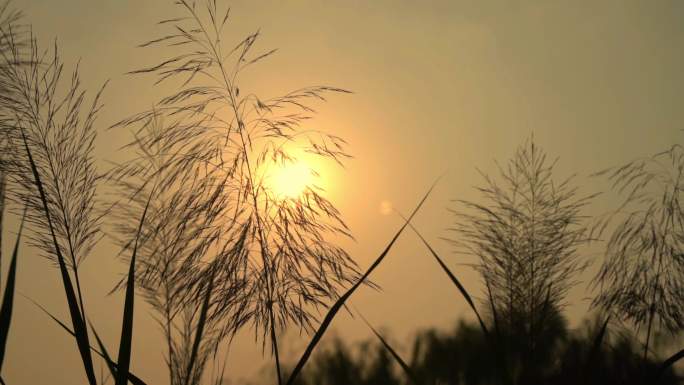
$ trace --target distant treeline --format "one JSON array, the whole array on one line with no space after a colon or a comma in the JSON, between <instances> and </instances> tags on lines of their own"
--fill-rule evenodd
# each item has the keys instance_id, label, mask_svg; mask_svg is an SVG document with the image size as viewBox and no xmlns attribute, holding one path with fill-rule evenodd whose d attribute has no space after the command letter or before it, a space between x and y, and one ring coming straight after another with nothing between
<instances>
[{"instance_id":1,"label":"distant treeline","mask_svg":"<svg viewBox=\"0 0 684 385\"><path fill-rule=\"evenodd\" d=\"M405 375L390 352L379 342L368 340L351 345L337 336L327 342L313 358L296 383L300 385L397 385L412 384L475 385L514 383L523 384L573 385L580 384L623 385L653 383L647 378L654 378L662 363L654 358L644 361L641 352L630 332L621 328L608 329L602 345L597 348L595 344L602 327L600 320L586 321L577 329L570 330L561 318L552 325L553 333L549 333L541 344L535 362L523 374L524 366L514 364L517 380L503 378L502 363L507 360L520 363L526 359L520 355L524 350L515 347L526 337L522 334L504 336L501 350L493 355L487 339L477 324L459 321L452 330L442 331L430 329L419 332L407 347L407 364L414 376L414 381ZM669 367L660 374L658 384L679 384L682 378Z\"/></svg>"}]
</instances>

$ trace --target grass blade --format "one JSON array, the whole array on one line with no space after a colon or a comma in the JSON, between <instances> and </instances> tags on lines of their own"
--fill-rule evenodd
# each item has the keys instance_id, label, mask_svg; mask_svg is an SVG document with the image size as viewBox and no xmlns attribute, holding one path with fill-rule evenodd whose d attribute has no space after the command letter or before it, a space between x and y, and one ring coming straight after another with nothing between
<instances>
[{"instance_id":1,"label":"grass blade","mask_svg":"<svg viewBox=\"0 0 684 385\"><path fill-rule=\"evenodd\" d=\"M447 266L436 252L417 229L409 222L409 225L413 231L421 240L436 260L442 269L448 276L453 284L456 286L471 308L475 314L482 329L486 337L489 336L489 332L475 305L473 300L465 288ZM399 215L404 218L400 213Z\"/></svg>"},{"instance_id":2,"label":"grass blade","mask_svg":"<svg viewBox=\"0 0 684 385\"><path fill-rule=\"evenodd\" d=\"M682 349L670 357L662 363L658 370L656 375L657 377L655 378L659 378L664 372L678 361L684 358L684 349Z\"/></svg>"},{"instance_id":3,"label":"grass blade","mask_svg":"<svg viewBox=\"0 0 684 385\"><path fill-rule=\"evenodd\" d=\"M91 323L90 325L99 347L103 357L111 373L113 378L117 379L118 377L117 371L111 358L103 343L95 329Z\"/></svg>"},{"instance_id":4,"label":"grass blade","mask_svg":"<svg viewBox=\"0 0 684 385\"><path fill-rule=\"evenodd\" d=\"M30 301L59 325L68 333L75 337L75 333L69 327L39 304L29 297L23 296ZM90 349L105 360L111 372L112 368L116 371L117 364L111 360L109 355L104 346L105 345L100 344L102 351L96 349L91 346ZM142 380L129 371L128 376L128 381L135 385L148 385ZM98 339L98 343L100 343L99 338L94 328L93 329L96 339ZM112 375L115 376L115 372L112 372Z\"/></svg>"},{"instance_id":5,"label":"grass blade","mask_svg":"<svg viewBox=\"0 0 684 385\"><path fill-rule=\"evenodd\" d=\"M382 344L390 353L401 367L405 373L412 383L416 385L420 385L420 382L411 368L391 346L386 340L367 320L356 308L356 312L376 336Z\"/></svg>"},{"instance_id":6,"label":"grass blade","mask_svg":"<svg viewBox=\"0 0 684 385\"><path fill-rule=\"evenodd\" d=\"M132 255L130 263L125 297L124 312L123 316L121 336L117 361L119 369L115 377L116 385L126 385L129 371L132 346L133 323L134 307L135 275L135 263L141 231L149 206L153 194L151 194L147 202L139 223Z\"/></svg>"},{"instance_id":7,"label":"grass blade","mask_svg":"<svg viewBox=\"0 0 684 385\"><path fill-rule=\"evenodd\" d=\"M197 329L194 340L190 358L186 372L185 385L188 385L192 374L199 350L200 343L202 338L207 316L209 307L210 300L213 288L215 269L213 268L207 284L207 288L206 292L200 313Z\"/></svg>"},{"instance_id":8,"label":"grass blade","mask_svg":"<svg viewBox=\"0 0 684 385\"><path fill-rule=\"evenodd\" d=\"M354 292L370 275L373 271L382 261L389 252L398 238L412 219L422 206L436 185L439 180L438 178L433 184L413 211L408 219L397 232L383 251L358 281L347 290L331 307L292 372L289 377L286 385L292 385L308 360L313 350L323 336L325 332L336 315L348 299Z\"/></svg>"},{"instance_id":9,"label":"grass blade","mask_svg":"<svg viewBox=\"0 0 684 385\"><path fill-rule=\"evenodd\" d=\"M55 249L59 267L71 317L75 336L86 374L90 385L96 385L97 383L91 354L88 334L84 320L84 316L81 312L67 268L66 263L60 249L55 233L50 215L46 197L40 176L28 145L27 140L22 130L22 138L35 181L42 203Z\"/></svg>"},{"instance_id":10,"label":"grass blade","mask_svg":"<svg viewBox=\"0 0 684 385\"><path fill-rule=\"evenodd\" d=\"M101 356L106 362L109 368L113 378L117 378L118 366L112 359L98 335L95 329L91 323L91 329L92 329L98 343L101 351L91 348L94 352ZM146 383L129 371L127 371L127 381L134 385L146 385Z\"/></svg>"},{"instance_id":11,"label":"grass blade","mask_svg":"<svg viewBox=\"0 0 684 385\"><path fill-rule=\"evenodd\" d=\"M75 334L72 329L71 329L65 324L60 320L53 315L42 306L32 299L22 294L21 293L22 296L31 302L37 307L50 317L57 323L66 331L70 334L75 337Z\"/></svg>"},{"instance_id":12,"label":"grass blade","mask_svg":"<svg viewBox=\"0 0 684 385\"><path fill-rule=\"evenodd\" d=\"M4 293L2 305L0 309L0 373L4 362L4 358L11 320L12 315L15 287L17 258L26 212L26 208L24 211L19 229L8 272L8 276Z\"/></svg>"},{"instance_id":13,"label":"grass blade","mask_svg":"<svg viewBox=\"0 0 684 385\"><path fill-rule=\"evenodd\" d=\"M599 350L606 333L607 327L609 323L610 319L610 314L603 323L593 342L591 350L588 357L590 363L593 359Z\"/></svg>"}]
</instances>

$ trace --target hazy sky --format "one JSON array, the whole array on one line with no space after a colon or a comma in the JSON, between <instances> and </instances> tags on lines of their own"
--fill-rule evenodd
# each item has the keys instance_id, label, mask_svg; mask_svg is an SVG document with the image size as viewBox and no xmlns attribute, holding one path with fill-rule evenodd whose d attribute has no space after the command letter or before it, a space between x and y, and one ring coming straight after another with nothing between
<instances>
[{"instance_id":1,"label":"hazy sky","mask_svg":"<svg viewBox=\"0 0 684 385\"><path fill-rule=\"evenodd\" d=\"M465 264L470 258L454 254L443 238L452 219L446 208L455 206L450 199L477 199L472 186L480 182L476 167L490 174L496 170L494 159L505 161L530 134L553 157L559 156L558 178L575 173L585 193L599 191L605 186L587 177L591 172L664 149L681 139L684 92L684 1L657 1L254 1L231 1L233 21L226 38L238 39L260 27L263 35L259 48L280 48L277 54L252 71L247 80L262 95L276 95L305 85L328 84L353 90L353 95L333 96L328 104L319 106L320 115L311 124L348 139L354 158L343 169L326 176L331 199L338 204L357 240L344 243L363 268L377 255L401 223L397 217L380 213L383 200L408 213L437 175L448 173L415 221L468 288L479 295L478 277ZM83 82L93 91L109 78L97 154L104 161L126 158L116 149L131 138L125 130L103 130L120 118L148 108L166 89L152 87L152 78L131 78L123 73L161 60L161 54L133 47L157 34L155 21L179 15L171 0L15 0L14 5L23 10L44 45L57 37L65 60L72 65L80 57ZM414 236L407 231L372 278L383 288L379 293L363 287L351 300L375 326L383 326L400 347L418 327L449 327L458 317L471 316L464 302ZM23 297L18 297L3 375L10 384L78 384L86 383L74 341ZM105 296L126 267L113 257L116 251L110 243L103 241L82 267L89 316L111 348L117 344L123 295ZM25 249L19 262L18 290L66 319L68 315L57 269ZM137 302L132 370L151 384L166 383L161 335L141 299ZM230 378L251 377L266 363L248 330L232 348L228 363ZM343 313L332 325L336 333L347 338L369 338L367 327ZM582 284L572 293L567 314L574 326L586 312L589 293ZM293 358L304 346L295 334L282 336L281 348ZM587 256L596 260L601 255L587 250Z\"/></svg>"}]
</instances>

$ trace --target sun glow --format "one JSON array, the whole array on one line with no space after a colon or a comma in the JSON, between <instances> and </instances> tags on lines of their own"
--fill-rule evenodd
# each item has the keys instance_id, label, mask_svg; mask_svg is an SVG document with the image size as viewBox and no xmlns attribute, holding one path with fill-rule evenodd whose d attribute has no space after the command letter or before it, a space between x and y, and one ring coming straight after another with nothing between
<instances>
[{"instance_id":1,"label":"sun glow","mask_svg":"<svg viewBox=\"0 0 684 385\"><path fill-rule=\"evenodd\" d=\"M313 177L312 170L304 162L296 162L277 166L270 172L269 185L278 198L285 199L294 199L299 197L313 182Z\"/></svg>"}]
</instances>

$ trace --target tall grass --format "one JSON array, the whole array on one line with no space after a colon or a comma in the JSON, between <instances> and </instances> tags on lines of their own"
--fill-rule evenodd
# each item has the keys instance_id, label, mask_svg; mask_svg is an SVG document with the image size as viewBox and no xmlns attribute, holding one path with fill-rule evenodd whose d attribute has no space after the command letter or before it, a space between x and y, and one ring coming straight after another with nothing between
<instances>
[{"instance_id":1,"label":"tall grass","mask_svg":"<svg viewBox=\"0 0 684 385\"><path fill-rule=\"evenodd\" d=\"M278 384L306 383L305 367L342 308L385 259L406 227L410 227L476 316L480 329L463 325L452 351L442 350L442 341L432 335L418 338L411 361L406 359L361 315L382 348L370 382L427 384L442 380L504 383L567 382L567 378L597 382L602 363L617 366L622 359L632 374L634 357L631 339L609 354L609 324L617 318L647 329L642 364L665 381L673 381L671 366L684 356L680 351L655 368L649 357L652 336L659 328L676 335L682 328L682 292L680 179L684 168L684 151L680 148L604 172L617 191L628 195L617 212L600 219L594 233L588 233L582 212L593 196L579 196L572 179L555 180L554 165L531 139L521 146L496 179L483 174L482 202L459 201L466 209L455 211L458 250L477 257L489 319L482 316L475 299L412 222L434 187L430 188L372 264L363 272L336 240L352 236L341 215L319 186L311 185L298 197L281 197L267 181L273 168L296 162L298 150L341 164L349 157L343 138L307 127L315 106L332 94L349 94L348 90L327 86L305 87L270 98L249 93L241 75L273 55L276 50L257 51L259 31L230 43L231 11L212 0L199 3L180 0L174 3L180 16L157 23L166 32L140 46L169 48L175 53L131 74L154 76L157 83L174 83L177 90L160 98L152 108L125 118L111 128L130 128L134 137L125 148L133 157L102 174L95 168L94 146L103 87L90 99L81 84L78 66L68 75L56 44L44 50L30 29L16 25L21 15L4 4L0 10L0 274L2 269L2 225L6 207L25 207L30 244L59 269L70 317L70 326L37 305L74 338L89 385L106 382L96 377L93 353L102 358L116 385L145 383L131 372L136 294L150 304L165 338L165 355L170 385L197 385L208 377L206 367L240 330L252 329L263 349L270 345ZM118 255L127 263L128 273L114 288L124 291L121 332L115 359L90 320L79 268L102 236L104 220L113 223L112 235L123 251ZM612 220L627 211L628 215L613 231L606 248L608 256L596 279L601 292L594 302L604 317L580 343L567 330L562 312L566 295L586 266L579 249L593 237L606 233ZM22 222L10 262L0 314L0 371L4 362L12 315ZM278 335L288 327L307 332L311 337L292 371L283 378ZM105 202L98 192L104 180L116 187L114 202ZM442 352L460 368L445 375L435 352ZM400 380L393 376L390 362L396 362L406 376ZM478 377L473 371L487 366L490 370ZM226 367L213 379L218 385ZM364 379L357 373L348 379Z\"/></svg>"},{"instance_id":2,"label":"tall grass","mask_svg":"<svg viewBox=\"0 0 684 385\"><path fill-rule=\"evenodd\" d=\"M30 240L45 256L58 265L61 274L79 349L89 383L96 383L89 347L89 340L85 322L86 309L81 288L78 270L79 263L90 251L98 235L100 217L95 208L95 189L97 178L92 158L93 142L95 134L94 121L100 106L98 94L88 112L82 113L85 97L80 88L78 70L74 71L69 84L62 90L63 66L59 58L57 46L42 53L35 37L29 32L25 42L10 39L6 51L2 54L3 84L7 90L6 97L0 100L4 126L4 137L8 151L4 160L8 181L9 197L18 203L24 203L28 206L27 217L31 231ZM76 282L75 290L70 273Z\"/></svg>"},{"instance_id":3,"label":"tall grass","mask_svg":"<svg viewBox=\"0 0 684 385\"><path fill-rule=\"evenodd\" d=\"M0 382L5 383L2 379L2 368L4 361L7 343L12 317L15 292L16 280L17 262L19 249L25 216L23 215L21 221L7 275L7 279L0 307Z\"/></svg>"},{"instance_id":4,"label":"tall grass","mask_svg":"<svg viewBox=\"0 0 684 385\"><path fill-rule=\"evenodd\" d=\"M652 335L655 327L674 335L680 333L684 325L684 266L681 257L684 252L684 244L681 235L684 231L684 212L681 202L684 165L684 148L674 145L670 150L595 174L607 178L613 189L623 197L622 202L618 208L598 218L595 229L598 238L607 234L606 257L593 282L599 293L591 304L596 308L613 313L622 321L626 321L645 334L643 357L648 358Z\"/></svg>"},{"instance_id":5,"label":"tall grass","mask_svg":"<svg viewBox=\"0 0 684 385\"><path fill-rule=\"evenodd\" d=\"M175 4L181 17L158 22L168 32L145 43L141 47L165 46L173 49L174 54L159 63L132 73L156 75L158 83L176 81L179 90L160 99L154 108L122 120L116 127L133 127L137 135L134 145L154 165L147 169L137 159L115 170L112 179L128 187L130 200L135 203L140 191L153 188L157 191L182 190L183 196L152 202L152 216L166 219L143 230L145 240L169 223L184 223L186 216L205 223L195 228L198 247L175 246L168 250L169 243L156 236L143 250L164 250L165 260L159 260L156 254L144 253L141 269L152 270L150 282L160 282L173 273L175 266L183 266L182 273L174 278L182 299L172 306L163 298L169 290L163 283L156 293L147 282L140 282L147 298L160 313L167 336L177 313L173 307L194 309L188 315L195 315L200 307L199 283L216 273L209 314L204 321L215 336L206 345L210 351L247 324L255 329L263 345L269 342L275 362L278 381L282 383L277 333L291 325L304 331L312 331L318 310L337 298L340 288L357 281L360 274L355 263L345 250L329 240L337 236L352 237L337 209L315 185L310 186L297 198L283 198L267 184L270 170L281 165L295 162L297 150L342 163L348 156L340 137L306 127L306 121L315 113L310 103L324 100L327 93L349 93L342 89L326 86L305 87L269 99L252 93L240 83L242 73L274 54L275 50L256 52L257 32L231 44L226 32L231 20L230 12L213 1L198 3L181 0ZM195 205L183 205L189 200L187 189L194 189L197 184L204 193ZM168 337L170 363L176 350ZM131 229L119 228L125 239ZM143 270L139 277L147 278Z\"/></svg>"},{"instance_id":6,"label":"tall grass","mask_svg":"<svg viewBox=\"0 0 684 385\"><path fill-rule=\"evenodd\" d=\"M227 177L214 169L197 177L195 172L203 172L198 167L187 171L177 169L176 163L184 160L161 152L169 143L169 138L161 135L164 123L157 118L139 134L139 139L129 147L138 156L110 171L109 176L119 188L118 190L125 198L112 213L118 241L125 250L131 248L130 238L139 230L128 219L147 209L147 219L140 230L141 236L138 253L136 281L139 292L155 311L166 342L166 357L170 383L181 385L193 377L192 384L199 380L207 358L217 347L221 324L214 310L231 305L238 297L244 285L236 274L235 253L241 243L242 235L236 239L229 239L232 227L223 220L233 214L225 193L229 185ZM204 322L204 332L198 342L203 347L195 356L196 365L190 365L193 348L193 330L199 326L199 314L207 295L212 311ZM224 284L203 294L208 270L223 280ZM217 294L225 297L220 303ZM122 282L117 286L124 288Z\"/></svg>"},{"instance_id":7,"label":"tall grass","mask_svg":"<svg viewBox=\"0 0 684 385\"><path fill-rule=\"evenodd\" d=\"M546 155L531 138L519 147L513 158L505 165L499 166L499 175L497 179L483 174L484 186L476 188L482 195L482 201L458 201L465 209L454 210L455 222L452 230L455 236L452 240L458 251L477 257L476 268L485 284L488 304L499 338L504 340L502 348L510 352L506 364L510 375L532 381L539 361L544 359L543 352L546 334L556 332L549 326L555 324L554 319L564 305L565 295L577 282L577 275L585 269L587 261L580 258L580 247L588 242L588 230L584 224L582 211L593 196L579 196L571 178L559 181L555 180L554 171L555 161L548 161ZM526 332L526 337L517 341L507 340L504 336L519 336L520 329Z\"/></svg>"},{"instance_id":8,"label":"tall grass","mask_svg":"<svg viewBox=\"0 0 684 385\"><path fill-rule=\"evenodd\" d=\"M73 329L69 330L75 338L88 383L93 385L97 383L91 351L90 334L86 325L87 313L78 267L99 239L101 222L106 213L100 207L96 191L100 177L97 172L93 155L96 132L96 118L102 106L100 99L103 87L87 106L86 92L81 87L78 66L68 80L64 80L64 67L56 44L50 49L42 50L30 29L17 38L12 37L18 27L9 26L3 32L3 47L0 65L3 91L3 96L0 100L0 113L3 131L2 188L3 210L5 194L14 202L26 205L26 217L31 229L30 243L58 267L63 285ZM133 310L133 293L130 289L127 294L121 345L114 375L118 384L128 383ZM11 284L13 289L16 260L15 254L12 264ZM3 309L3 315L12 313L10 309ZM5 191L5 177L8 183Z\"/></svg>"},{"instance_id":9,"label":"tall grass","mask_svg":"<svg viewBox=\"0 0 684 385\"><path fill-rule=\"evenodd\" d=\"M292 385L303 368L306 364L315 348L320 341L340 309L345 306L346 302L352 295L369 277L374 270L380 265L404 230L409 224L411 220L417 213L425 202L436 185L437 180L426 193L408 218L395 234L383 251L374 261L360 278L348 289L344 293L328 310L326 315L313 336L299 360L290 374L286 384Z\"/></svg>"},{"instance_id":10,"label":"tall grass","mask_svg":"<svg viewBox=\"0 0 684 385\"><path fill-rule=\"evenodd\" d=\"M0 4L0 55L6 59L0 61L0 99L10 99L16 96L15 89L11 86L9 77L7 75L14 66L25 64L8 58L14 57L13 52L25 43L25 30L21 27L17 25L23 18L21 12L11 8L9 1L5 1ZM1 229L2 229L8 202L7 195L7 178L10 167L11 147L9 134L12 130L11 118L6 114L0 114L0 273L2 269L3 235ZM2 274L0 274L0 283L2 283Z\"/></svg>"}]
</instances>

